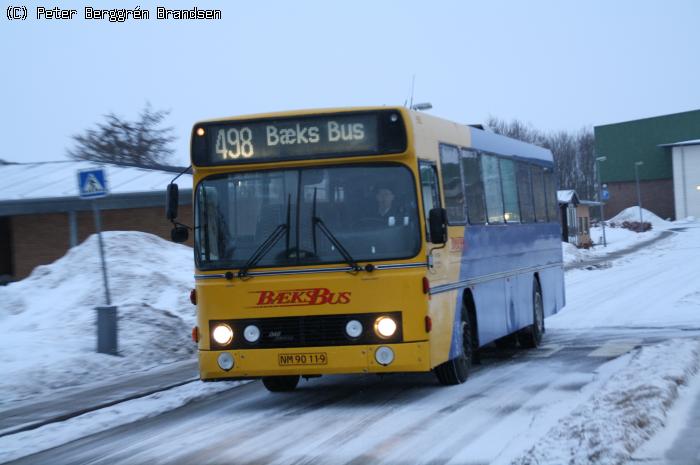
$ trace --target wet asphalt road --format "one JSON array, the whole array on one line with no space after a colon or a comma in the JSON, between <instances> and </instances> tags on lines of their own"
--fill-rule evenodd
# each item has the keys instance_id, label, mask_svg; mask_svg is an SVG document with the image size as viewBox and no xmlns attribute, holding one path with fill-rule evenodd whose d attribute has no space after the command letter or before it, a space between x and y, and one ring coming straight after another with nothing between
<instances>
[{"instance_id":1,"label":"wet asphalt road","mask_svg":"<svg viewBox=\"0 0 700 465\"><path fill-rule=\"evenodd\" d=\"M586 394L586 388L595 381L595 370L602 364L636 347L681 337L700 337L700 329L639 328L631 335L629 329L608 328L590 332L548 331L541 349L528 351L488 349L484 351L482 366L476 366L467 384L447 388L439 386L431 374L376 376L331 376L303 381L296 392L271 395L258 381L247 384L153 418L109 430L11 463L22 464L115 464L195 463L202 464L334 463L353 464L376 463L448 463L456 457L470 457L468 463L487 463L518 446L504 439L504 434L527 434L532 420L546 413L552 402L575 406Z\"/></svg>"}]
</instances>

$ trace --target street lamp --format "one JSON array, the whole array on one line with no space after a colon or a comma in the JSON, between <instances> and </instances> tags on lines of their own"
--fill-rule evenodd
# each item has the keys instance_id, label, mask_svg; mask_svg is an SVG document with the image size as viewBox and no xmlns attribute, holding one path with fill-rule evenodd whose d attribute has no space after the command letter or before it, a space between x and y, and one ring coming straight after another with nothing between
<instances>
[{"instance_id":1,"label":"street lamp","mask_svg":"<svg viewBox=\"0 0 700 465\"><path fill-rule=\"evenodd\" d=\"M432 109L432 104L428 102L422 102L424 103L420 103L412 104L410 108L413 110L418 111L424 111Z\"/></svg>"},{"instance_id":2,"label":"street lamp","mask_svg":"<svg viewBox=\"0 0 700 465\"><path fill-rule=\"evenodd\" d=\"M642 210L642 205L639 180L638 167L645 163L642 161L636 161L634 165L635 169L636 186L638 201L639 209L640 225L640 229L644 230L642 226L643 221Z\"/></svg>"},{"instance_id":3,"label":"street lamp","mask_svg":"<svg viewBox=\"0 0 700 465\"><path fill-rule=\"evenodd\" d=\"M595 158L597 175L598 179L598 199L600 203L600 209L601 221L603 237L603 244L605 248L606 246L605 222L604 215L604 205L602 197L602 182L600 168L600 162L603 162L607 160L607 156L600 156Z\"/></svg>"}]
</instances>

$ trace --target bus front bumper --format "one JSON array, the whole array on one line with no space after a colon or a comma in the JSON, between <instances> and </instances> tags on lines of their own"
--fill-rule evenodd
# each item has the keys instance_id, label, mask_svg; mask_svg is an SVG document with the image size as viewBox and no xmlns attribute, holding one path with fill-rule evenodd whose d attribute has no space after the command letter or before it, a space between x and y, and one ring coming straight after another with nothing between
<instances>
[{"instance_id":1,"label":"bus front bumper","mask_svg":"<svg viewBox=\"0 0 700 465\"><path fill-rule=\"evenodd\" d=\"M320 347L257 349L218 351L199 350L200 376L202 380L212 380L230 378L249 378L282 375L306 375L370 373L423 372L430 371L429 342L422 342L376 345ZM377 361L377 350L387 346L393 353L393 360L384 366ZM233 355L234 367L227 371L220 367L217 360L221 353Z\"/></svg>"}]
</instances>

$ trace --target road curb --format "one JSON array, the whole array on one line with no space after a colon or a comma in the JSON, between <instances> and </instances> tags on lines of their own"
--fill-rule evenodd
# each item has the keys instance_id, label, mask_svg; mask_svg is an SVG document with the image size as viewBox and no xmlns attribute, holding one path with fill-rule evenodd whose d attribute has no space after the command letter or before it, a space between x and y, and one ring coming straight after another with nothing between
<instances>
[{"instance_id":1,"label":"road curb","mask_svg":"<svg viewBox=\"0 0 700 465\"><path fill-rule=\"evenodd\" d=\"M198 376L186 380L152 389L132 394L123 398L118 399L94 405L48 418L38 421L27 423L0 431L0 438L6 436L36 429L49 424L64 421L94 411L109 407L118 404L151 395L160 392L166 391L199 380Z\"/></svg>"}]
</instances>

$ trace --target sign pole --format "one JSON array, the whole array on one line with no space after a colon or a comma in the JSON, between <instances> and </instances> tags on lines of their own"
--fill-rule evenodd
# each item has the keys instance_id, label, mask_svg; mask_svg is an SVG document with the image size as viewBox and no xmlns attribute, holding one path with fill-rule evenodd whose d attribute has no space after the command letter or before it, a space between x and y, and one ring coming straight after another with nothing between
<instances>
[{"instance_id":1,"label":"sign pole","mask_svg":"<svg viewBox=\"0 0 700 465\"><path fill-rule=\"evenodd\" d=\"M595 162L598 181L598 198L600 210L602 231L603 245L605 248L607 245L605 227L605 222L604 203L607 199L603 199L603 192L602 179L600 167L600 162L608 160L606 156L600 156L595 158ZM604 191L607 192L607 189Z\"/></svg>"},{"instance_id":2,"label":"sign pole","mask_svg":"<svg viewBox=\"0 0 700 465\"><path fill-rule=\"evenodd\" d=\"M97 232L103 279L104 288L106 303L107 306L111 306L111 299L108 282L106 262L104 252L104 247L101 232L101 219L99 207L97 201L93 200L92 203L95 228Z\"/></svg>"},{"instance_id":3,"label":"sign pole","mask_svg":"<svg viewBox=\"0 0 700 465\"><path fill-rule=\"evenodd\" d=\"M117 307L111 305L111 297L109 288L103 240L101 232L101 216L98 203L95 199L108 195L106 174L103 168L94 168L78 171L78 185L80 198L91 200L95 227L98 238L98 244L101 264L106 305L94 307L97 313L97 352L118 356L118 328Z\"/></svg>"}]
</instances>

